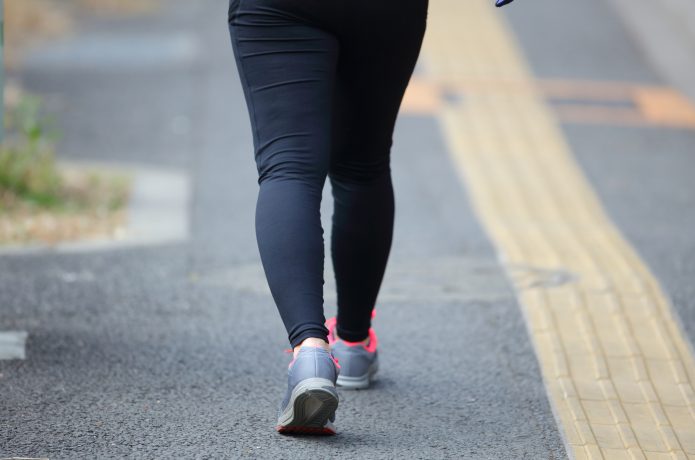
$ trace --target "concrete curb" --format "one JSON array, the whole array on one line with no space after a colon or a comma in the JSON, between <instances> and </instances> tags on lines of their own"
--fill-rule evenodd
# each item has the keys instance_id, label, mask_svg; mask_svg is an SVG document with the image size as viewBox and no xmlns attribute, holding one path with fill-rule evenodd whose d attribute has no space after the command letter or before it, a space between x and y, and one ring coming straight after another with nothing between
<instances>
[{"instance_id":1,"label":"concrete curb","mask_svg":"<svg viewBox=\"0 0 695 460\"><path fill-rule=\"evenodd\" d=\"M25 331L0 331L0 360L25 359L26 355L26 341L29 334Z\"/></svg>"},{"instance_id":2,"label":"concrete curb","mask_svg":"<svg viewBox=\"0 0 695 460\"><path fill-rule=\"evenodd\" d=\"M189 203L191 191L190 179L184 171L169 169L163 169L134 165L82 162L61 162L65 167L74 168L96 169L133 175L133 186L128 207L127 227L123 233L114 238L94 238L63 242L56 244L32 244L0 247L0 255L10 255L15 254L80 252L126 248L133 246L163 244L185 241L189 234Z\"/></svg>"}]
</instances>

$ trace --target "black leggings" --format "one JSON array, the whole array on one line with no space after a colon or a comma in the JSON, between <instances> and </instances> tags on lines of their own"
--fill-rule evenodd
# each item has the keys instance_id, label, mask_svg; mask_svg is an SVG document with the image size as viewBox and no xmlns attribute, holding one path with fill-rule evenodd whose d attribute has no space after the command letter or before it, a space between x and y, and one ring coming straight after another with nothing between
<instances>
[{"instance_id":1,"label":"black leggings","mask_svg":"<svg viewBox=\"0 0 695 460\"><path fill-rule=\"evenodd\" d=\"M259 186L255 220L257 242L267 281L293 347L308 337L327 338L323 307L324 241L319 209L326 177L330 179L334 201L331 248L337 288L337 334L348 341L359 341L367 338L373 309L384 274L392 242L394 214L394 200L390 167L390 150L397 113L418 56L426 26L428 0L230 0L228 21L232 44L250 118Z\"/></svg>"}]
</instances>

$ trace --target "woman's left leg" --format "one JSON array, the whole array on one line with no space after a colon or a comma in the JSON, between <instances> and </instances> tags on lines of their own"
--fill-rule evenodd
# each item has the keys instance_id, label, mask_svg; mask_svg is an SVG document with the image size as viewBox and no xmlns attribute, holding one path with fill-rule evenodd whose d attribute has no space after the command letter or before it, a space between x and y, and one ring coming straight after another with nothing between
<instances>
[{"instance_id":1,"label":"woman's left leg","mask_svg":"<svg viewBox=\"0 0 695 460\"><path fill-rule=\"evenodd\" d=\"M336 331L339 337L352 342L363 341L369 334L372 313L385 272L392 242L395 208L390 162L393 132L401 103L419 55L426 28L428 0L351 0L343 16L344 26L341 30L341 51L338 63L336 90L334 103L333 148L329 173L334 201L331 248L337 288L338 304Z\"/></svg>"}]
</instances>

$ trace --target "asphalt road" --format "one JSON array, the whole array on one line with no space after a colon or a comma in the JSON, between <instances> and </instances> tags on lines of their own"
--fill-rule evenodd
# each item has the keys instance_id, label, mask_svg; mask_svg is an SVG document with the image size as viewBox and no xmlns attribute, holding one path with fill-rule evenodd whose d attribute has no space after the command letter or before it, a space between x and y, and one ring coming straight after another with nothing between
<instances>
[{"instance_id":1,"label":"asphalt road","mask_svg":"<svg viewBox=\"0 0 695 460\"><path fill-rule=\"evenodd\" d=\"M428 115L401 114L395 135L392 161L397 210L393 249L375 319L382 359L379 381L368 391L343 393L336 422L340 435L328 438L282 437L273 431L277 406L286 386L287 338L264 281L252 227L257 187L247 115L226 28L226 1L171 1L154 17L116 21L86 17L78 34L68 42L45 45L29 57L22 77L27 88L43 94L50 110L58 111L63 135L60 152L65 158L131 163L186 170L194 183L189 240L178 244L75 254L0 255L0 330L28 330L27 359L0 362L0 456L67 458L426 458L565 458L566 454L543 387L537 363L514 294L468 202L465 186L453 172L437 121ZM566 122L563 127L578 160L616 223L663 283L691 339L695 336L695 182L695 131L683 128ZM605 0L568 2L518 0L505 13L538 78L657 83L661 82ZM330 263L326 262L326 315L333 315L335 301ZM330 189L324 189L323 215L326 241L330 241Z\"/></svg>"}]
</instances>

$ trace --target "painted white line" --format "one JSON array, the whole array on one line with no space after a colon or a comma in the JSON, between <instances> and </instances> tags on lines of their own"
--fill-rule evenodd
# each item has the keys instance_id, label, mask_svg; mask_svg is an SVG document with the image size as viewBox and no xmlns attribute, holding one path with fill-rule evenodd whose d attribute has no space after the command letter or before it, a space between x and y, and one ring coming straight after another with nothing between
<instances>
[{"instance_id":1,"label":"painted white line","mask_svg":"<svg viewBox=\"0 0 695 460\"><path fill-rule=\"evenodd\" d=\"M0 460L50 460L47 458L43 457L39 458L27 457L11 457L7 458L0 458Z\"/></svg>"},{"instance_id":2,"label":"painted white line","mask_svg":"<svg viewBox=\"0 0 695 460\"><path fill-rule=\"evenodd\" d=\"M0 331L0 360L25 359L25 346L28 335L27 331Z\"/></svg>"}]
</instances>

